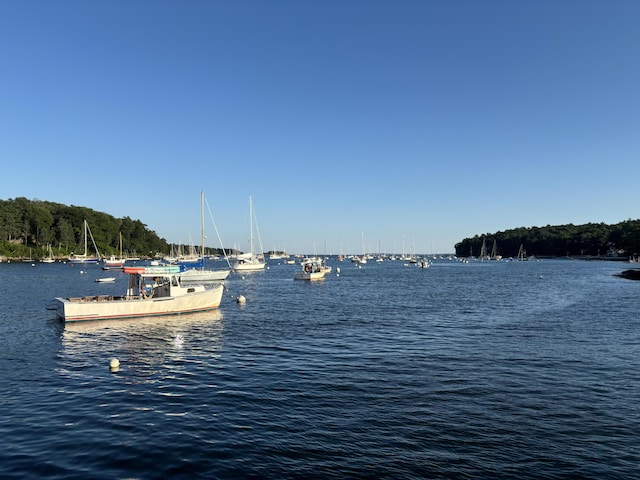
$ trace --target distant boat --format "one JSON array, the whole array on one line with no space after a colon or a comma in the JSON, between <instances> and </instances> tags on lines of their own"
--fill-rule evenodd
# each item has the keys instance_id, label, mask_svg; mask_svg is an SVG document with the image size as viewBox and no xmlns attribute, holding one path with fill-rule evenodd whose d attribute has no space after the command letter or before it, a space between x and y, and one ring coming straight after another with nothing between
<instances>
[{"instance_id":1,"label":"distant boat","mask_svg":"<svg viewBox=\"0 0 640 480\"><path fill-rule=\"evenodd\" d=\"M258 236L260 248L260 254L256 254L254 251L253 232L253 228L255 217L253 210L252 198L249 196L250 212L250 235L249 240L250 252L236 255L235 262L233 268L236 271L252 271L263 270L266 264L264 258L262 246L258 231ZM256 222L256 231L257 229L257 220Z\"/></svg>"},{"instance_id":2,"label":"distant boat","mask_svg":"<svg viewBox=\"0 0 640 480\"><path fill-rule=\"evenodd\" d=\"M331 272L332 268L325 265L325 262L317 257L313 257L304 260L301 264L301 270L294 273L293 280L307 280L311 281L323 279L325 275Z\"/></svg>"},{"instance_id":3,"label":"distant boat","mask_svg":"<svg viewBox=\"0 0 640 480\"><path fill-rule=\"evenodd\" d=\"M191 269L189 269L180 273L180 279L182 283L205 283L225 280L230 275L230 270L225 269L221 270L192 269Z\"/></svg>"},{"instance_id":4,"label":"distant boat","mask_svg":"<svg viewBox=\"0 0 640 480\"><path fill-rule=\"evenodd\" d=\"M118 269L122 269L126 261L126 259L118 258L112 255L107 259L105 259L103 267L102 266L103 270Z\"/></svg>"},{"instance_id":5,"label":"distant boat","mask_svg":"<svg viewBox=\"0 0 640 480\"><path fill-rule=\"evenodd\" d=\"M32 256L32 250L33 249L29 248L29 257L22 260L23 262L28 263L33 263L34 260Z\"/></svg>"},{"instance_id":6,"label":"distant boat","mask_svg":"<svg viewBox=\"0 0 640 480\"><path fill-rule=\"evenodd\" d=\"M67 322L109 319L122 319L197 312L215 309L219 307L224 289L223 285L210 286L200 285L183 286L179 281L179 266L166 266L162 267L124 267L123 272L130 275L128 288L123 296L101 295L68 298L56 297L55 309L58 317Z\"/></svg>"},{"instance_id":7,"label":"distant boat","mask_svg":"<svg viewBox=\"0 0 640 480\"><path fill-rule=\"evenodd\" d=\"M48 255L40 260L41 263L54 263L55 261L55 259L53 255L51 244L48 244Z\"/></svg>"},{"instance_id":8,"label":"distant boat","mask_svg":"<svg viewBox=\"0 0 640 480\"><path fill-rule=\"evenodd\" d=\"M117 279L114 277L103 277L101 278L97 278L96 277L95 282L102 283L108 283L113 282Z\"/></svg>"},{"instance_id":9,"label":"distant boat","mask_svg":"<svg viewBox=\"0 0 640 480\"><path fill-rule=\"evenodd\" d=\"M523 244L521 244L518 251L517 260L520 261L527 261L528 259L526 255L526 251L524 248Z\"/></svg>"},{"instance_id":10,"label":"distant boat","mask_svg":"<svg viewBox=\"0 0 640 480\"><path fill-rule=\"evenodd\" d=\"M92 235L86 219L84 221L84 232L83 236L84 242L84 250L83 254L79 255L71 254L68 259L71 264L98 263L101 258L94 239ZM96 253L95 257L88 256L88 237L90 236Z\"/></svg>"},{"instance_id":11,"label":"distant boat","mask_svg":"<svg viewBox=\"0 0 640 480\"><path fill-rule=\"evenodd\" d=\"M122 234L120 231L119 238L119 245L120 255L118 259L113 255L110 256L109 259L105 259L103 270L120 269L124 267L126 260L122 255Z\"/></svg>"},{"instance_id":12,"label":"distant boat","mask_svg":"<svg viewBox=\"0 0 640 480\"><path fill-rule=\"evenodd\" d=\"M182 283L212 282L225 280L230 275L230 270L228 269L212 270L204 268L205 235L204 218L204 192L201 190L201 258L199 261L200 265L199 268L185 269L183 267L180 275L180 279Z\"/></svg>"}]
</instances>

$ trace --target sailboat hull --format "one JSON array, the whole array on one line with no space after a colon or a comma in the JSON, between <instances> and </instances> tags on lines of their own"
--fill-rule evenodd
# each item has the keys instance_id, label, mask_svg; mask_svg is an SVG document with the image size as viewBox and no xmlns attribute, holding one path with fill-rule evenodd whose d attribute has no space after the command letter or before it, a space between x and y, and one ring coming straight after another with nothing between
<instances>
[{"instance_id":1,"label":"sailboat hull","mask_svg":"<svg viewBox=\"0 0 640 480\"><path fill-rule=\"evenodd\" d=\"M242 261L235 263L233 267L235 271L253 271L264 270L266 264L257 260L256 262Z\"/></svg>"},{"instance_id":2,"label":"sailboat hull","mask_svg":"<svg viewBox=\"0 0 640 480\"><path fill-rule=\"evenodd\" d=\"M100 262L100 259L96 258L78 258L77 256L67 261L71 264L96 264Z\"/></svg>"}]
</instances>

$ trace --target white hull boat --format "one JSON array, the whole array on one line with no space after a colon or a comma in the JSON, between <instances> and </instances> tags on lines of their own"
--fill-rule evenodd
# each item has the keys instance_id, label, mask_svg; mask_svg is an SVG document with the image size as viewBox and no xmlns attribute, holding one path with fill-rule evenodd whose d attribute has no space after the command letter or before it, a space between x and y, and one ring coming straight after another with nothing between
<instances>
[{"instance_id":1,"label":"white hull boat","mask_svg":"<svg viewBox=\"0 0 640 480\"><path fill-rule=\"evenodd\" d=\"M233 269L236 271L252 271L263 270L266 264L261 258L255 255L251 254L245 254L243 255L238 255L236 258Z\"/></svg>"},{"instance_id":2,"label":"white hull boat","mask_svg":"<svg viewBox=\"0 0 640 480\"><path fill-rule=\"evenodd\" d=\"M99 263L101 258L100 254L98 250L88 224L86 220L84 220L84 233L83 237L84 241L84 253L79 255L71 254L68 259L70 264L78 264ZM88 235L90 236L95 250L97 255L93 257L88 256Z\"/></svg>"},{"instance_id":3,"label":"white hull boat","mask_svg":"<svg viewBox=\"0 0 640 480\"><path fill-rule=\"evenodd\" d=\"M178 314L204 311L218 308L221 302L224 286L220 285L213 286L197 285L183 286L179 279L179 267L125 267L123 272L129 274L129 286L124 296L101 295L70 298L56 298L55 310L59 318L66 322L143 317Z\"/></svg>"},{"instance_id":4,"label":"white hull boat","mask_svg":"<svg viewBox=\"0 0 640 480\"><path fill-rule=\"evenodd\" d=\"M308 281L320 280L324 278L326 274L331 273L332 268L324 265L322 261L318 259L309 259L301 263L302 267L301 271L294 273L294 280L310 280Z\"/></svg>"},{"instance_id":5,"label":"white hull boat","mask_svg":"<svg viewBox=\"0 0 640 480\"><path fill-rule=\"evenodd\" d=\"M223 269L217 270L205 269L205 261L204 257L205 249L204 209L204 192L201 190L201 248L202 258L198 259L199 267L188 269L181 265L181 270L180 279L181 283L207 283L220 281L224 281L230 274L230 269Z\"/></svg>"},{"instance_id":6,"label":"white hull boat","mask_svg":"<svg viewBox=\"0 0 640 480\"><path fill-rule=\"evenodd\" d=\"M233 268L234 271L253 271L264 270L266 263L264 259L262 243L258 231L258 237L260 248L260 254L256 254L254 251L253 234L253 225L255 220L255 216L253 209L252 197L249 197L249 204L250 230L249 242L250 246L249 252L237 255ZM257 221L256 223L256 231L257 229Z\"/></svg>"},{"instance_id":7,"label":"white hull boat","mask_svg":"<svg viewBox=\"0 0 640 480\"><path fill-rule=\"evenodd\" d=\"M180 279L181 283L195 283L223 281L229 276L230 270L226 269L222 270L209 270L189 269L191 270L186 270L180 273Z\"/></svg>"}]
</instances>

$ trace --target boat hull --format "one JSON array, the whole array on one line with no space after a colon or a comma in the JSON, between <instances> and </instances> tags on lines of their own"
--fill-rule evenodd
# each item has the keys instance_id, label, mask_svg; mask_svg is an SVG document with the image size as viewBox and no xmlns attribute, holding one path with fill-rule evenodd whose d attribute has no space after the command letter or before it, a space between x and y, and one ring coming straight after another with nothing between
<instances>
[{"instance_id":1,"label":"boat hull","mask_svg":"<svg viewBox=\"0 0 640 480\"><path fill-rule=\"evenodd\" d=\"M218 308L221 302L224 287L220 285L203 291L198 291L175 297L171 296L155 298L102 296L71 298L56 298L56 312L59 318L67 322L143 317L167 315L205 311Z\"/></svg>"},{"instance_id":2,"label":"boat hull","mask_svg":"<svg viewBox=\"0 0 640 480\"><path fill-rule=\"evenodd\" d=\"M264 270L266 264L264 263L257 263L245 262L243 263L237 263L233 266L234 271L253 271Z\"/></svg>"},{"instance_id":3,"label":"boat hull","mask_svg":"<svg viewBox=\"0 0 640 480\"><path fill-rule=\"evenodd\" d=\"M325 275L326 272L322 271L320 272L296 272L294 275L294 280L304 280L311 281L320 280L324 279Z\"/></svg>"},{"instance_id":4,"label":"boat hull","mask_svg":"<svg viewBox=\"0 0 640 480\"><path fill-rule=\"evenodd\" d=\"M222 281L226 279L230 274L230 270L188 270L180 273L180 282L184 284L202 282L211 282Z\"/></svg>"},{"instance_id":5,"label":"boat hull","mask_svg":"<svg viewBox=\"0 0 640 480\"><path fill-rule=\"evenodd\" d=\"M100 262L100 258L70 258L67 263L74 264L96 264Z\"/></svg>"}]
</instances>

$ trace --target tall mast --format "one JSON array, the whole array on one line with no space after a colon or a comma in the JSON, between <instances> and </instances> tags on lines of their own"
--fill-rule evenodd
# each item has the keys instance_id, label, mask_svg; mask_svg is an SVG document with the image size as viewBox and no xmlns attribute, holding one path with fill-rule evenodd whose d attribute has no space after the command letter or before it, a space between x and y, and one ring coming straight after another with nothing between
<instances>
[{"instance_id":1,"label":"tall mast","mask_svg":"<svg viewBox=\"0 0 640 480\"><path fill-rule=\"evenodd\" d=\"M205 191L201 190L201 240L202 252L201 250L202 262L201 264L204 269L205 247L205 242L204 219L204 192Z\"/></svg>"},{"instance_id":2,"label":"tall mast","mask_svg":"<svg viewBox=\"0 0 640 480\"><path fill-rule=\"evenodd\" d=\"M250 195L249 199L250 207L250 251L252 255L254 251L253 246L253 232L252 234L253 226L253 221L252 202L252 198Z\"/></svg>"}]
</instances>

